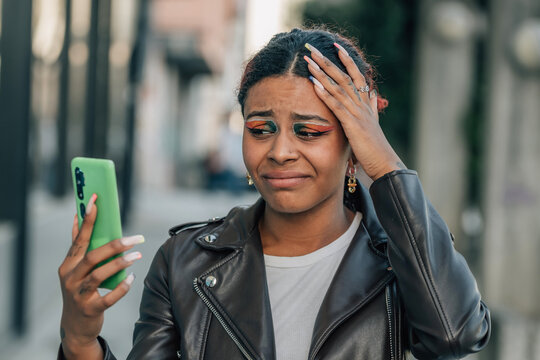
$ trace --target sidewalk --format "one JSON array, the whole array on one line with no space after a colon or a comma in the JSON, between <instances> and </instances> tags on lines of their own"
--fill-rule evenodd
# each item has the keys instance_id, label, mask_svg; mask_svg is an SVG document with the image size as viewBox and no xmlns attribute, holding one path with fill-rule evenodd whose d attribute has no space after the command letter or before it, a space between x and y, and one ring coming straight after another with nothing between
<instances>
[{"instance_id":1,"label":"sidewalk","mask_svg":"<svg viewBox=\"0 0 540 360\"><path fill-rule=\"evenodd\" d=\"M28 333L23 339L0 339L0 359L55 359L59 344L59 326L62 302L57 273L57 269L69 248L71 227L74 211L73 199L69 196L60 200L54 199L41 192L31 194L29 214L30 223L29 238L29 299L28 308L29 328ZM253 203L259 195L255 193L244 193L237 195L228 193L180 190L169 192L147 189L139 192L134 202L134 209L130 226L124 229L124 235L141 234L145 236L146 242L136 248L143 253L143 258L133 265L132 269L137 277L132 288L126 297L106 312L102 335L106 337L118 359L125 359L131 347L132 326L138 317L138 307L143 288L142 283L155 252L168 237L167 230L174 225L190 221L201 221L214 217L226 215L230 208L236 205L247 205ZM0 283L0 289L10 289L10 284Z\"/></svg>"}]
</instances>

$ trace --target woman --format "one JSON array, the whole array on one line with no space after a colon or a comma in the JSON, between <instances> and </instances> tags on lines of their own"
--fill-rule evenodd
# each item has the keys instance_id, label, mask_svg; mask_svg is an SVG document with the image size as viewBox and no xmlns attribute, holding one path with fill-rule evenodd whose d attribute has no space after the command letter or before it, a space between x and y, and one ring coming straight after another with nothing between
<instances>
[{"instance_id":1,"label":"woman","mask_svg":"<svg viewBox=\"0 0 540 360\"><path fill-rule=\"evenodd\" d=\"M170 230L171 237L157 253L146 278L139 319L135 326L132 359L403 359L409 350L419 359L458 358L482 349L488 341L490 330L489 311L482 302L473 277L461 255L455 251L448 228L426 199L415 172L406 169L384 136L378 123L378 113L387 103L377 95L371 67L364 60L361 52L347 39L324 30L295 30L277 35L247 63L238 96L244 117L243 154L249 178L263 197L250 208L235 208L224 218L205 223L181 225ZM114 358L104 340L98 336L103 322L103 311L128 292L132 276L103 298L96 291L97 285L111 274L130 265L140 254L114 261L93 271L94 265L118 252L129 250L139 239L118 240L84 255L97 210L91 203L79 234L74 223L72 250L59 269L63 292L62 345L59 358ZM355 180L356 169L361 169L374 181L368 192Z\"/></svg>"}]
</instances>

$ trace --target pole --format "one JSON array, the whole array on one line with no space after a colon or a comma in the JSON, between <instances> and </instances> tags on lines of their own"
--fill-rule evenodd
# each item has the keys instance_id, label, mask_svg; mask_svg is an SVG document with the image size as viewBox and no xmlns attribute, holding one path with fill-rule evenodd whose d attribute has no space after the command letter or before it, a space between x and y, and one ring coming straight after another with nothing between
<instances>
[{"instance_id":1,"label":"pole","mask_svg":"<svg viewBox=\"0 0 540 360\"><path fill-rule=\"evenodd\" d=\"M126 147L124 155L124 161L122 181L122 223L127 223L131 209L132 190L133 180L133 159L135 130L137 103L137 89L141 79L145 53L145 45L148 26L148 0L139 0L137 35L131 57L129 69L129 82L128 105L126 127Z\"/></svg>"},{"instance_id":2,"label":"pole","mask_svg":"<svg viewBox=\"0 0 540 360\"><path fill-rule=\"evenodd\" d=\"M27 278L27 217L28 165L28 148L30 104L31 30L32 0L3 0L2 5L2 40L0 44L0 52L3 56L0 71L0 165L4 175L0 177L0 218L15 221L16 237L14 247L14 266L13 270L14 278L12 295L12 325L16 335L24 335L26 328Z\"/></svg>"},{"instance_id":3,"label":"pole","mask_svg":"<svg viewBox=\"0 0 540 360\"><path fill-rule=\"evenodd\" d=\"M59 104L57 124L57 134L58 144L57 155L55 165L55 181L53 185L53 194L58 197L64 196L66 189L66 175L68 171L67 160L67 122L69 98L68 92L69 84L69 59L68 55L71 36L71 0L65 0L65 28L63 46L60 58L61 68L59 98Z\"/></svg>"},{"instance_id":4,"label":"pole","mask_svg":"<svg viewBox=\"0 0 540 360\"><path fill-rule=\"evenodd\" d=\"M108 117L109 63L110 21L111 13L111 0L91 1L91 20L89 38L89 56L87 78L87 90L85 134L85 155L93 157L105 157L107 150Z\"/></svg>"}]
</instances>

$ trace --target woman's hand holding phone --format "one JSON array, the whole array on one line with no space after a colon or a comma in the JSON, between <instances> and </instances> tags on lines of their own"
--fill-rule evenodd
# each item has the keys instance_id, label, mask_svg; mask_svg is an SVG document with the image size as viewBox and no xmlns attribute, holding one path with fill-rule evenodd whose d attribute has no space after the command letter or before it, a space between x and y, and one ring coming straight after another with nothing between
<instances>
[{"instance_id":1,"label":"woman's hand holding phone","mask_svg":"<svg viewBox=\"0 0 540 360\"><path fill-rule=\"evenodd\" d=\"M142 257L138 251L128 253L96 268L96 265L117 254L130 250L137 244L144 243L144 239L141 235L117 239L86 253L89 244L98 210L95 202L97 197L94 193L86 207L86 214L79 230L77 215L75 217L72 230L72 244L65 259L58 270L60 279L63 299L63 308L60 331L62 340L62 348L66 359L103 359L103 353L97 338L102 328L105 310L113 305L128 292L134 279L133 272L129 275L110 292L103 296L98 293L98 287L103 281L119 271L128 267Z\"/></svg>"}]
</instances>

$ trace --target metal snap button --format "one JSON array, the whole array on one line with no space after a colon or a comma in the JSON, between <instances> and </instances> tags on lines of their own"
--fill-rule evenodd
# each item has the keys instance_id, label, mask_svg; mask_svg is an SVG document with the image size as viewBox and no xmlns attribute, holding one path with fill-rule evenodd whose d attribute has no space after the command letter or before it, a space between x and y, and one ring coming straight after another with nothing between
<instances>
[{"instance_id":1,"label":"metal snap button","mask_svg":"<svg viewBox=\"0 0 540 360\"><path fill-rule=\"evenodd\" d=\"M214 287L217 283L217 279L213 276L208 276L205 280L206 287L207 286L211 288Z\"/></svg>"},{"instance_id":2,"label":"metal snap button","mask_svg":"<svg viewBox=\"0 0 540 360\"><path fill-rule=\"evenodd\" d=\"M217 237L214 235L213 234L209 234L209 235L204 236L204 238L203 238L205 242L209 243L213 243L216 241Z\"/></svg>"}]
</instances>

